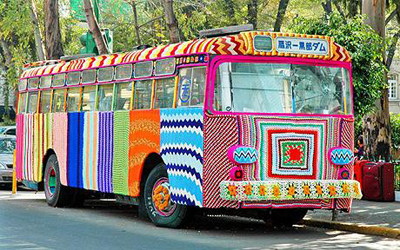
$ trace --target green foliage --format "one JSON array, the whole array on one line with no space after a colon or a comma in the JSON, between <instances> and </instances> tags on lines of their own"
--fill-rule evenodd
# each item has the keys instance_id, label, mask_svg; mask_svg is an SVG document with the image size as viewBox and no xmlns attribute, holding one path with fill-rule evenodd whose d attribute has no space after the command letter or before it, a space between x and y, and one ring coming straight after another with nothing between
<instances>
[{"instance_id":1,"label":"green foliage","mask_svg":"<svg viewBox=\"0 0 400 250\"><path fill-rule=\"evenodd\" d=\"M393 149L396 149L400 148L400 114L391 113L390 116L391 135L392 136L391 141L392 139L392 145Z\"/></svg>"},{"instance_id":2,"label":"green foliage","mask_svg":"<svg viewBox=\"0 0 400 250\"><path fill-rule=\"evenodd\" d=\"M360 117L373 109L375 100L381 95L381 91L386 87L385 82L385 78L386 68L383 62L382 56L384 48L382 38L378 35L368 26L363 23L363 16L357 16L345 20L338 13L334 13L327 18L313 18L309 19L301 18L296 18L293 24L292 31L300 33L327 35L333 37L335 42L345 47L349 52L352 58L352 72L354 88L354 105L355 115Z\"/></svg>"}]
</instances>

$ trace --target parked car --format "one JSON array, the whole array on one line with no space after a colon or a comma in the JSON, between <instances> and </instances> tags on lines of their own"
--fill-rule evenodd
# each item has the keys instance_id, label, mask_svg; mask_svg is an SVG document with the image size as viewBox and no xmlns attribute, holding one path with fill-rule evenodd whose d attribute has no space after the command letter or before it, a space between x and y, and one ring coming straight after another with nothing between
<instances>
[{"instance_id":1,"label":"parked car","mask_svg":"<svg viewBox=\"0 0 400 250\"><path fill-rule=\"evenodd\" d=\"M0 128L0 135L10 135L15 136L16 134L16 126L3 126L1 127Z\"/></svg>"},{"instance_id":2,"label":"parked car","mask_svg":"<svg viewBox=\"0 0 400 250\"><path fill-rule=\"evenodd\" d=\"M11 184L12 182L13 160L13 154L16 144L16 139L13 137L7 137L1 136L0 139L0 184Z\"/></svg>"}]
</instances>

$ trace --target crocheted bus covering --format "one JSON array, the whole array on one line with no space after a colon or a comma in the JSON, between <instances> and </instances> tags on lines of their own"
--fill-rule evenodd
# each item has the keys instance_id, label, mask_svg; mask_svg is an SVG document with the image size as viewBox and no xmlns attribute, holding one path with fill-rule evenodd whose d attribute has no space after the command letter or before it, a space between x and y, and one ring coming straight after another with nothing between
<instances>
[{"instance_id":1,"label":"crocheted bus covering","mask_svg":"<svg viewBox=\"0 0 400 250\"><path fill-rule=\"evenodd\" d=\"M115 111L114 114L114 145L113 166L113 192L117 194L129 195L129 186L128 182L129 170L129 111Z\"/></svg>"},{"instance_id":2,"label":"crocheted bus covering","mask_svg":"<svg viewBox=\"0 0 400 250\"><path fill-rule=\"evenodd\" d=\"M130 63L142 60L151 59L155 59L159 57L163 57L199 53L207 53L219 55L245 55L268 56L277 56L294 57L311 58L335 61L339 61L350 62L350 55L343 47L333 42L332 38L324 36L286 33L278 33L262 31L251 31L249 32L243 32L239 34L213 38L207 38L166 45L162 45L137 51L118 54L105 55L89 58L84 58L67 62L63 61L57 64L28 69L22 73L21 78L66 72L72 70L81 70L98 67L115 65L123 63ZM254 50L253 40L256 35L269 36L273 39L277 37L309 38L322 39L327 39L330 49L328 55L313 55L307 54L279 53L274 44L272 52L262 52Z\"/></svg>"}]
</instances>

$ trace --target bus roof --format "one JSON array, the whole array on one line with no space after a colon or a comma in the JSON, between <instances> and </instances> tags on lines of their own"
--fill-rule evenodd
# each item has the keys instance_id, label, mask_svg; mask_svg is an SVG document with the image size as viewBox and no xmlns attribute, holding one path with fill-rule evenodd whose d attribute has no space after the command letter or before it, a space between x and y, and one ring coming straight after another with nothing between
<instances>
[{"instance_id":1,"label":"bus roof","mask_svg":"<svg viewBox=\"0 0 400 250\"><path fill-rule=\"evenodd\" d=\"M49 65L45 62L38 68L39 63L32 63L26 65L35 68L29 68L22 73L21 78L25 78L51 74L63 73L74 70L81 70L115 65L172 56L186 55L206 53L218 55L244 55L267 56L278 56L308 58L336 61L350 62L350 56L346 49L335 43L331 37L325 36L300 34L259 31L249 31L233 35L210 38L198 39L174 44L162 45L137 51L83 58L75 60L57 62L53 65Z\"/></svg>"}]
</instances>

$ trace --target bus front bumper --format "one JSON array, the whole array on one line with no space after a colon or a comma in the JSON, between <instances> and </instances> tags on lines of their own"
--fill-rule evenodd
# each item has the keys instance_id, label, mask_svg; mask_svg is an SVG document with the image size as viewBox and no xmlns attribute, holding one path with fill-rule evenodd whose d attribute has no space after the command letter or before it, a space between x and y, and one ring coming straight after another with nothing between
<instances>
[{"instance_id":1,"label":"bus front bumper","mask_svg":"<svg viewBox=\"0 0 400 250\"><path fill-rule=\"evenodd\" d=\"M356 198L357 199L361 199L362 195L359 182L354 180L285 180L287 181L278 180L276 181L224 181L220 183L220 194L222 199L234 201L257 201L280 200L293 200L316 199Z\"/></svg>"}]
</instances>

